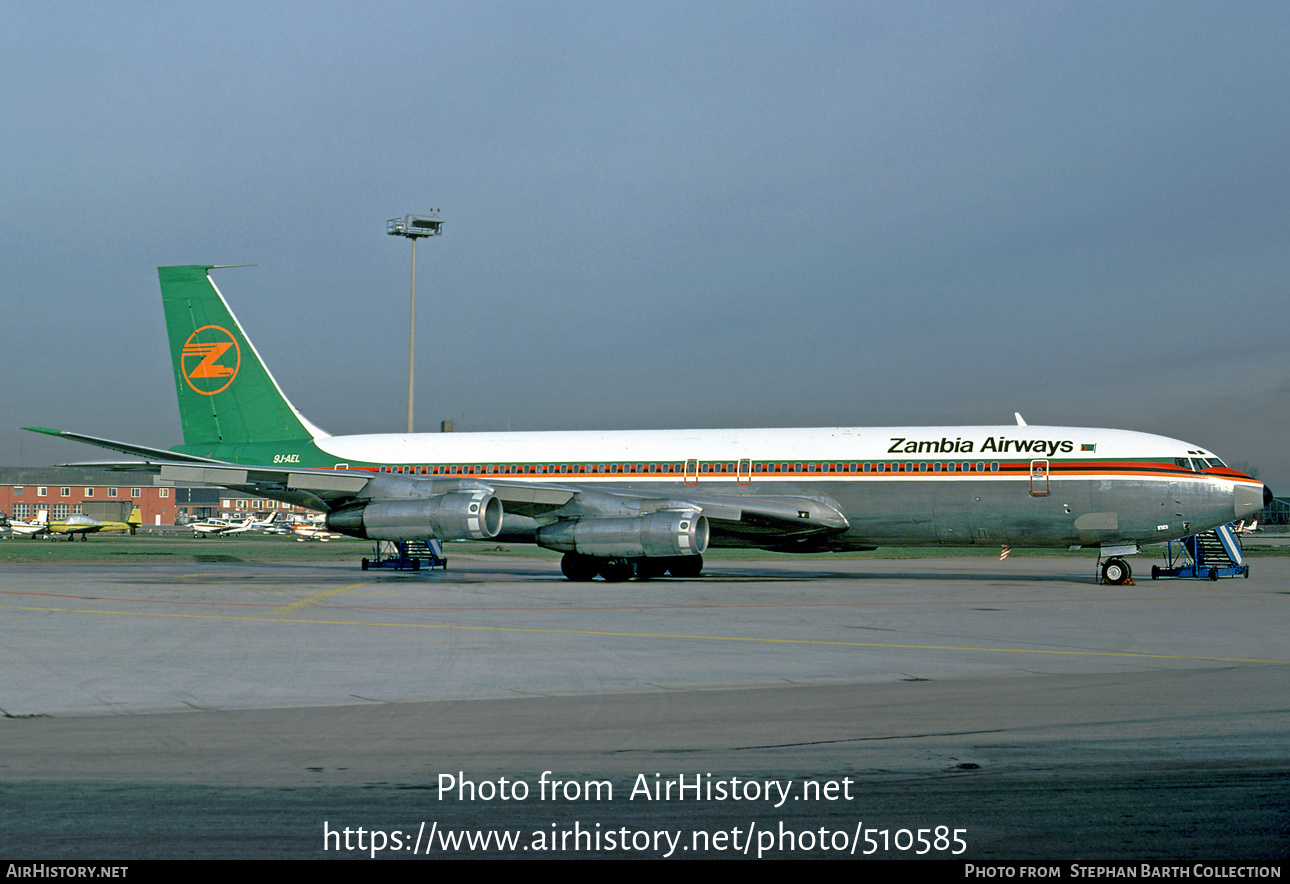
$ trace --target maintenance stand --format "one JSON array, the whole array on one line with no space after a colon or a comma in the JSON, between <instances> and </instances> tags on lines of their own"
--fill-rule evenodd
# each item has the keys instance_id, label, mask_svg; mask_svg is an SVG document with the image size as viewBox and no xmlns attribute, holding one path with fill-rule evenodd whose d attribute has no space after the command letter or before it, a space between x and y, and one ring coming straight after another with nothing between
<instances>
[{"instance_id":1,"label":"maintenance stand","mask_svg":"<svg viewBox=\"0 0 1290 884\"><path fill-rule=\"evenodd\" d=\"M375 569L386 569L419 571L423 569L430 570L437 567L447 571L447 560L442 554L442 546L440 541L433 539L426 541L376 541L376 559L362 559L361 567L363 571Z\"/></svg>"}]
</instances>

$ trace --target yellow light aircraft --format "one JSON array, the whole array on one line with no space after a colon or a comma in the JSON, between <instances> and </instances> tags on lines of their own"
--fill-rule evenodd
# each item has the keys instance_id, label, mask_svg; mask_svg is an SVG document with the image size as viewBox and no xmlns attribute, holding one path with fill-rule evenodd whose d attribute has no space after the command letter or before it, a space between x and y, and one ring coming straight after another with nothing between
<instances>
[{"instance_id":1,"label":"yellow light aircraft","mask_svg":"<svg viewBox=\"0 0 1290 884\"><path fill-rule=\"evenodd\" d=\"M135 507L127 521L103 521L81 514L73 514L61 520L50 521L47 526L48 533L51 540L56 540L55 535L63 535L73 540L78 536L84 542L88 534L106 532L134 532L142 523L140 508Z\"/></svg>"}]
</instances>

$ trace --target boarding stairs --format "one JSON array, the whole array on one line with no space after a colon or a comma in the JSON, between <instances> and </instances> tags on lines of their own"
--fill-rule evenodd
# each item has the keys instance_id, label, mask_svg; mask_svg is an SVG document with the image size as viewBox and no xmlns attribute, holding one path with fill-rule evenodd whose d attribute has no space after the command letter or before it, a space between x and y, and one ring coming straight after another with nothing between
<instances>
[{"instance_id":1,"label":"boarding stairs","mask_svg":"<svg viewBox=\"0 0 1290 884\"><path fill-rule=\"evenodd\" d=\"M447 559L443 556L441 541L434 539L427 540L397 541L376 541L376 559L363 558L361 568L365 571L375 569L409 570L416 571L436 568L447 569Z\"/></svg>"},{"instance_id":2,"label":"boarding stairs","mask_svg":"<svg viewBox=\"0 0 1290 884\"><path fill-rule=\"evenodd\" d=\"M1163 577L1181 577L1217 579L1221 577L1249 576L1249 565L1245 563L1243 551L1239 538L1229 525L1223 525L1202 534L1192 535L1167 545L1166 567L1152 566L1152 579Z\"/></svg>"}]
</instances>

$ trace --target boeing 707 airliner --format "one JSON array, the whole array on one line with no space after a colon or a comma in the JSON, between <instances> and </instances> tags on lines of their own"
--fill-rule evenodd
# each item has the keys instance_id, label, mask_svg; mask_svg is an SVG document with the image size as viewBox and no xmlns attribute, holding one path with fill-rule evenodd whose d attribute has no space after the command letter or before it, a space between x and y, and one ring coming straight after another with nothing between
<instances>
[{"instance_id":1,"label":"boeing 707 airliner","mask_svg":"<svg viewBox=\"0 0 1290 884\"><path fill-rule=\"evenodd\" d=\"M893 545L1003 545L1099 549L1106 580L1121 584L1131 576L1123 557L1143 543L1177 539L1246 517L1271 502L1271 490L1191 442L1131 431L1025 425L937 427L330 435L306 420L283 394L210 277L211 265L158 268L185 442L167 451L41 427L29 429L93 444L145 460L133 466L172 480L208 483L325 511L327 529L360 538L394 541L484 539L531 542L563 553L562 571L571 580L698 576L707 547L748 547L805 553L869 549Z\"/></svg>"}]
</instances>

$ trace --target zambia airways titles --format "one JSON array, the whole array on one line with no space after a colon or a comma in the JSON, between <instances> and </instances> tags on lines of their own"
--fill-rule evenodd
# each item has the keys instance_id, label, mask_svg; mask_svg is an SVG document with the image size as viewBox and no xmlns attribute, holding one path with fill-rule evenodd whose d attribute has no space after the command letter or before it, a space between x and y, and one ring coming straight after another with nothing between
<instances>
[{"instance_id":1,"label":"zambia airways titles","mask_svg":"<svg viewBox=\"0 0 1290 884\"><path fill-rule=\"evenodd\" d=\"M978 449L973 440L969 439L943 437L939 440L916 440L903 437L889 437L891 442L887 452L894 454L951 453L1031 453L1052 457L1059 453L1072 453L1075 449L1074 442L1067 440L1027 440L1010 439L1004 436L987 436ZM1094 445L1082 445L1081 451L1095 451Z\"/></svg>"}]
</instances>

